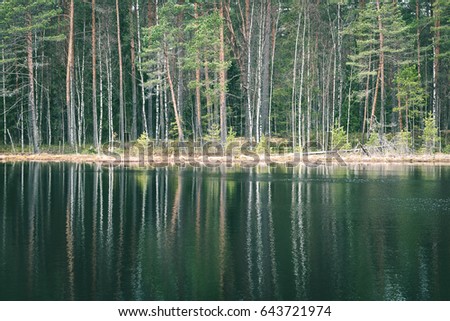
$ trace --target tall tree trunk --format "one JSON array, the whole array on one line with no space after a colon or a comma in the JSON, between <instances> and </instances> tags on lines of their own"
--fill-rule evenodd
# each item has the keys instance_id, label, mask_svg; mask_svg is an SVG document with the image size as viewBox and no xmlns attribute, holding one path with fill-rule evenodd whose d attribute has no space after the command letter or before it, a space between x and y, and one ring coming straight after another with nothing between
<instances>
[{"instance_id":1,"label":"tall tree trunk","mask_svg":"<svg viewBox=\"0 0 450 321\"><path fill-rule=\"evenodd\" d=\"M417 67L419 82L421 78L421 57L420 34L420 24L419 26L420 18L420 5L419 0L416 0L416 25L417 23L416 31L417 51Z\"/></svg>"},{"instance_id":2,"label":"tall tree trunk","mask_svg":"<svg viewBox=\"0 0 450 321\"><path fill-rule=\"evenodd\" d=\"M70 145L72 146L76 145L75 138L75 125L74 90L73 86L74 78L74 0L71 0L69 10L69 38L67 60L66 83L66 104L67 108L68 128L68 140Z\"/></svg>"},{"instance_id":3,"label":"tall tree trunk","mask_svg":"<svg viewBox=\"0 0 450 321\"><path fill-rule=\"evenodd\" d=\"M373 121L375 120L375 116L377 100L379 86L380 80L380 68L378 68L377 76L376 79L375 92L373 96L373 99L372 108L370 122L369 130L370 132L373 128Z\"/></svg>"},{"instance_id":4,"label":"tall tree trunk","mask_svg":"<svg viewBox=\"0 0 450 321\"><path fill-rule=\"evenodd\" d=\"M260 15L259 20L260 22L259 27L258 44L258 48L257 65L255 74L256 80L255 78L256 100L256 113L255 117L256 129L256 142L259 143L261 138L262 132L261 112L262 98L262 81L263 49L264 25L265 21L264 16L264 11L262 3L260 5Z\"/></svg>"},{"instance_id":5,"label":"tall tree trunk","mask_svg":"<svg viewBox=\"0 0 450 321\"><path fill-rule=\"evenodd\" d=\"M196 101L196 135L197 140L201 140L202 134L201 110L201 100L200 83L201 79L200 64L199 54L197 51L196 63L197 65L195 73L196 77L196 90L195 88L196 95L195 93ZM197 19L199 18L198 11L198 5L196 2L194 5L194 18Z\"/></svg>"},{"instance_id":6,"label":"tall tree trunk","mask_svg":"<svg viewBox=\"0 0 450 321\"><path fill-rule=\"evenodd\" d=\"M2 39L2 61L3 59L2 68L2 89L3 109L3 128L4 126L3 141L4 145L6 145L7 141L7 123L6 116L7 112L6 105L6 75L5 64L6 66L5 59L5 55L4 42Z\"/></svg>"},{"instance_id":7,"label":"tall tree trunk","mask_svg":"<svg viewBox=\"0 0 450 321\"><path fill-rule=\"evenodd\" d=\"M272 133L272 110L273 92L273 88L274 66L275 60L276 42L277 38L278 26L282 8L281 6L281 2L279 2L279 5L277 11L277 17L272 29L272 45L271 60L270 81L270 85L269 104L268 109L269 107L268 124L268 130L269 138L271 137Z\"/></svg>"},{"instance_id":8,"label":"tall tree trunk","mask_svg":"<svg viewBox=\"0 0 450 321\"><path fill-rule=\"evenodd\" d=\"M148 134L151 138L153 134L151 129L150 131L147 124L147 117L145 107L145 95L144 78L142 68L142 57L141 59L142 51L141 32L140 15L140 11L139 0L137 0L136 3L137 28L138 51L138 67L140 80L141 94L141 102L143 121L144 128L144 132ZM152 121L148 122L151 128ZM151 96L150 99L151 102Z\"/></svg>"},{"instance_id":9,"label":"tall tree trunk","mask_svg":"<svg viewBox=\"0 0 450 321\"><path fill-rule=\"evenodd\" d=\"M77 60L78 64L78 69L79 77L77 77L79 85L80 91L77 87L78 97L78 124L77 128L78 138L77 140L80 147L85 145L85 116L84 118L85 110L84 92L85 88L84 76L85 64L85 49L86 37L85 28L86 24L84 22L83 29L83 41L82 56L82 60L80 64L79 56Z\"/></svg>"},{"instance_id":10,"label":"tall tree trunk","mask_svg":"<svg viewBox=\"0 0 450 321\"><path fill-rule=\"evenodd\" d=\"M262 82L261 87L262 91L261 93L262 97L261 102L261 134L267 136L269 127L269 106L270 84L270 66L271 46L272 42L271 39L272 31L271 33L272 25L272 7L271 0L267 0L265 11L264 34L263 40L262 69Z\"/></svg>"},{"instance_id":11,"label":"tall tree trunk","mask_svg":"<svg viewBox=\"0 0 450 321\"><path fill-rule=\"evenodd\" d=\"M433 3L433 11L432 11L434 22L433 52L433 99L432 110L436 125L439 129L440 125L440 121L439 98L438 82L439 76L439 66L440 44L440 21L439 4L439 0L434 0Z\"/></svg>"},{"instance_id":12,"label":"tall tree trunk","mask_svg":"<svg viewBox=\"0 0 450 321\"><path fill-rule=\"evenodd\" d=\"M380 49L379 56L380 62L379 66L380 76L379 74L381 88L380 89L380 116L381 134L384 134L385 122L385 116L384 101L385 97L384 66L384 34L380 6L380 0L377 0L376 2L378 14L379 42L379 51Z\"/></svg>"},{"instance_id":13,"label":"tall tree trunk","mask_svg":"<svg viewBox=\"0 0 450 321\"><path fill-rule=\"evenodd\" d=\"M184 92L185 86L184 73L183 69L182 64L184 57L184 49L182 44L185 40L181 37L179 37L178 40L180 44L176 49L176 57L178 70L177 89L177 105L179 114L183 119L184 109ZM183 28L184 18L183 11L177 16L177 23L179 28ZM183 5L185 0L178 0L176 4Z\"/></svg>"},{"instance_id":14,"label":"tall tree trunk","mask_svg":"<svg viewBox=\"0 0 450 321\"><path fill-rule=\"evenodd\" d=\"M119 131L121 148L124 148L125 138L124 104L123 89L123 70L122 49L121 42L120 21L119 0L116 0L116 13L117 35L118 52L119 60Z\"/></svg>"},{"instance_id":15,"label":"tall tree trunk","mask_svg":"<svg viewBox=\"0 0 450 321\"><path fill-rule=\"evenodd\" d=\"M212 104L212 99L210 93L210 86L209 67L208 61L204 61L205 87L205 93L207 110L208 120L208 129L212 129L211 128L213 121L213 117L211 108Z\"/></svg>"},{"instance_id":16,"label":"tall tree trunk","mask_svg":"<svg viewBox=\"0 0 450 321\"><path fill-rule=\"evenodd\" d=\"M348 145L349 141L350 125L350 119L351 101L352 84L353 78L353 66L351 66L350 77L349 87L348 96L348 100L347 119L347 129L346 127L347 137L346 142Z\"/></svg>"},{"instance_id":17,"label":"tall tree trunk","mask_svg":"<svg viewBox=\"0 0 450 321\"><path fill-rule=\"evenodd\" d=\"M226 144L227 132L226 104L226 71L227 73L225 62L225 52L224 27L223 23L224 19L224 7L223 0L220 0L220 8L219 12L221 20L219 33L220 37L219 61L220 65L219 77L220 95L220 118L221 136L221 140L222 144Z\"/></svg>"},{"instance_id":18,"label":"tall tree trunk","mask_svg":"<svg viewBox=\"0 0 450 321\"><path fill-rule=\"evenodd\" d=\"M101 37L98 38L99 54L99 69L100 75L99 80L100 100L100 111L99 120L98 139L98 146L99 148L102 143L102 139L103 121L103 63L102 52Z\"/></svg>"},{"instance_id":19,"label":"tall tree trunk","mask_svg":"<svg viewBox=\"0 0 450 321\"><path fill-rule=\"evenodd\" d=\"M106 66L107 80L108 102L108 135L109 149L111 150L113 149L114 137L113 117L112 112L113 114L112 106L113 102L112 81L112 65L111 61L112 59L110 43L110 39L109 30L107 32L107 47L108 51L106 55Z\"/></svg>"},{"instance_id":20,"label":"tall tree trunk","mask_svg":"<svg viewBox=\"0 0 450 321\"><path fill-rule=\"evenodd\" d=\"M296 88L297 71L298 57L298 46L300 33L301 21L302 12L300 9L299 12L297 22L297 28L295 46L294 52L293 75L292 87L291 102L291 120L292 140L292 144L295 149L296 139Z\"/></svg>"},{"instance_id":21,"label":"tall tree trunk","mask_svg":"<svg viewBox=\"0 0 450 321\"><path fill-rule=\"evenodd\" d=\"M302 40L302 56L301 60L300 81L299 91L298 104L298 145L301 149L302 145L302 134L301 130L302 124L302 111L303 87L304 77L305 55L305 45L306 27L307 17L305 12L303 22L304 23L303 27ZM308 51L309 53L309 48ZM308 60L309 62L309 57Z\"/></svg>"},{"instance_id":22,"label":"tall tree trunk","mask_svg":"<svg viewBox=\"0 0 450 321\"><path fill-rule=\"evenodd\" d=\"M179 142L184 142L184 138L182 126L182 122L177 105L177 97L175 93L174 86L171 75L169 63L169 59L167 51L167 48L165 48L165 62L166 66L167 79L169 83L169 87L171 94L172 102L177 126ZM166 137L167 139L168 131L168 121L166 121ZM168 114L166 111L166 116L167 118Z\"/></svg>"},{"instance_id":23,"label":"tall tree trunk","mask_svg":"<svg viewBox=\"0 0 450 321\"><path fill-rule=\"evenodd\" d=\"M369 55L368 70L366 81L365 92L364 112L363 119L362 136L362 140L364 143L364 136L366 128L367 119L369 102L369 95L370 75L371 69L372 61L371 63L372 55ZM371 116L370 124L372 125L372 118ZM372 50L372 45L371 48Z\"/></svg>"},{"instance_id":24,"label":"tall tree trunk","mask_svg":"<svg viewBox=\"0 0 450 321\"><path fill-rule=\"evenodd\" d=\"M92 52L92 102L93 124L93 144L97 151L99 146L98 133L97 107L97 84L96 79L97 75L96 66L96 19L96 0L92 0L92 38L91 42Z\"/></svg>"},{"instance_id":25,"label":"tall tree trunk","mask_svg":"<svg viewBox=\"0 0 450 321\"><path fill-rule=\"evenodd\" d=\"M48 88L46 92L47 104L47 131L48 145L50 146L52 143L52 133L51 114L51 106L49 89Z\"/></svg>"},{"instance_id":26,"label":"tall tree trunk","mask_svg":"<svg viewBox=\"0 0 450 321\"><path fill-rule=\"evenodd\" d=\"M39 146L39 136L38 132L36 116L35 99L34 76L33 55L33 38L31 28L32 22L32 18L29 14L27 18L30 29L27 33L27 62L28 72L29 92L28 96L29 110L29 114L31 130L31 135L33 147L33 153L40 153Z\"/></svg>"},{"instance_id":27,"label":"tall tree trunk","mask_svg":"<svg viewBox=\"0 0 450 321\"><path fill-rule=\"evenodd\" d=\"M311 123L312 106L311 89L313 85L313 81L310 77L311 73L314 73L314 71L310 72L313 67L311 56L312 49L310 44L311 42L311 21L309 13L304 20L308 22L308 42L307 46L308 50L307 57L307 74L306 79L311 79L311 84L307 86L307 104L306 127L306 142L309 143L311 142L311 129L312 121ZM316 33L315 46L317 52L318 40L318 33Z\"/></svg>"},{"instance_id":28,"label":"tall tree trunk","mask_svg":"<svg viewBox=\"0 0 450 321\"><path fill-rule=\"evenodd\" d=\"M135 46L134 31L135 33L134 26L134 19L133 8L134 4L132 1L130 8L130 26L131 24L130 33L130 44L131 66L131 72L132 94L132 116L131 139L136 140L138 135L137 130L137 97L136 66L136 53ZM144 120L145 122L145 117Z\"/></svg>"},{"instance_id":29,"label":"tall tree trunk","mask_svg":"<svg viewBox=\"0 0 450 321\"><path fill-rule=\"evenodd\" d=\"M337 11L338 9L338 18L337 16L338 24L337 44L338 46L338 83L339 81L338 88L338 123L341 124L342 111L343 91L343 79L342 56L342 32L341 9L341 4L339 1Z\"/></svg>"},{"instance_id":30,"label":"tall tree trunk","mask_svg":"<svg viewBox=\"0 0 450 321\"><path fill-rule=\"evenodd\" d=\"M251 101L252 94L250 89L251 87L251 56L252 52L251 47L251 43L253 26L253 22L254 4L252 6L251 13L249 17L250 4L249 6L249 0L246 0L246 22L247 46L246 51L247 49L246 74L246 79L245 77L246 85L246 96L247 100L246 121L246 129L247 137L252 143L253 135L253 123L252 100Z\"/></svg>"},{"instance_id":31,"label":"tall tree trunk","mask_svg":"<svg viewBox=\"0 0 450 321\"><path fill-rule=\"evenodd\" d=\"M403 123L402 114L401 99L399 95L397 95L397 103L398 113L399 129L401 133L403 130ZM399 94L400 90L400 86L398 85L397 85L397 91Z\"/></svg>"}]
</instances>

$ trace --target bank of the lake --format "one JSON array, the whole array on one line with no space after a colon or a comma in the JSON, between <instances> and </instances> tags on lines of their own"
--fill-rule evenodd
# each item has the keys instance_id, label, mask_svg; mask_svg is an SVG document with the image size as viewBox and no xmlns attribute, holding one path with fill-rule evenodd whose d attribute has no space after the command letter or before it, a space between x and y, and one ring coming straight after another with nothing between
<instances>
[{"instance_id":1,"label":"bank of the lake","mask_svg":"<svg viewBox=\"0 0 450 321\"><path fill-rule=\"evenodd\" d=\"M298 154L290 153L281 155L279 154L267 156L259 155L255 153L250 155L233 155L232 157L208 156L199 155L192 157L184 155L179 156L154 154L151 158L146 156L141 157L115 153L110 155L104 154L58 154L42 153L38 154L26 153L21 154L9 153L0 154L0 162L45 162L54 163L65 162L94 164L92 163L111 164L115 165L120 164L135 166L149 166L174 165L213 166L222 164L225 165L258 165L265 166L286 164L290 167L302 164L307 166L357 164L408 164L439 165L450 165L450 154L437 153L433 154L380 154L369 156L362 153L334 152L322 153Z\"/></svg>"}]
</instances>

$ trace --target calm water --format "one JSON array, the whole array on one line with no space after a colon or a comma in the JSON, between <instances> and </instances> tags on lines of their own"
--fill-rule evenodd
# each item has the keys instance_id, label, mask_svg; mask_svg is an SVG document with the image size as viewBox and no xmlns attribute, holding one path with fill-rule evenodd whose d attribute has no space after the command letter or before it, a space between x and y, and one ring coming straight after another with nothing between
<instances>
[{"instance_id":1,"label":"calm water","mask_svg":"<svg viewBox=\"0 0 450 321\"><path fill-rule=\"evenodd\" d=\"M69 164L52 164L17 163L0 165L0 300L296 300L450 300L450 167L379 166L326 168L198 169L163 168L146 170Z\"/></svg>"}]
</instances>

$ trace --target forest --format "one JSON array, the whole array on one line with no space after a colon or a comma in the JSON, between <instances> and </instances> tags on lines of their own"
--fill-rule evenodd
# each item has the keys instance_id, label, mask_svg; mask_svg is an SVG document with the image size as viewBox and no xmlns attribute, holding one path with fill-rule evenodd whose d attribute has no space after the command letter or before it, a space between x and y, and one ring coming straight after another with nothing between
<instances>
[{"instance_id":1,"label":"forest","mask_svg":"<svg viewBox=\"0 0 450 321\"><path fill-rule=\"evenodd\" d=\"M360 144L402 144L412 151L427 149L450 152L448 138L450 131L450 0L357 1L331 0L208 0L200 1L178 0L5 0L0 3L0 90L1 94L0 149L6 151L40 153L45 151L94 152L117 143L122 149L131 143L144 140L160 144L171 142L201 142L214 140L225 143L236 138L259 144L272 140L285 141L295 151L311 146L319 150L354 147Z\"/></svg>"}]
</instances>

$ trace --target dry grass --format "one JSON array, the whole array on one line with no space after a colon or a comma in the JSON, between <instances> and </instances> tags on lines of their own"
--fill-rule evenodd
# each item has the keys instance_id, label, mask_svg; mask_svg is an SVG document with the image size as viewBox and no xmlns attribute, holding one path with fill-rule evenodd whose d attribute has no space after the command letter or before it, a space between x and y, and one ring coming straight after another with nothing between
<instances>
[{"instance_id":1,"label":"dry grass","mask_svg":"<svg viewBox=\"0 0 450 321\"><path fill-rule=\"evenodd\" d=\"M450 154L418 155L391 155L367 156L357 153L340 153L340 158L335 154L304 155L300 158L298 154L271 155L267 160L263 155L256 156L236 155L231 159L224 157L207 157L197 156L193 158L182 156L175 159L173 155L167 157L155 156L151 159L146 158L142 159L135 157L127 157L125 160L116 155L116 157L106 155L84 154L0 154L0 162L53 162L91 163L112 164L125 164L139 166L146 166L170 164L172 165L181 164L194 164L198 165L213 164L260 165L264 166L270 163L281 164L305 164L326 165L337 164L344 165L343 162L347 164L413 164L450 165Z\"/></svg>"}]
</instances>

